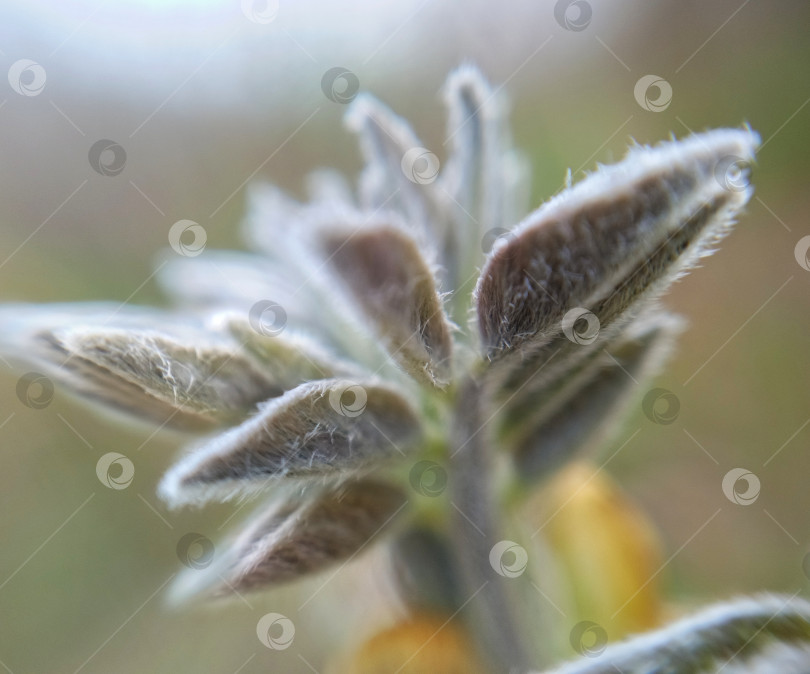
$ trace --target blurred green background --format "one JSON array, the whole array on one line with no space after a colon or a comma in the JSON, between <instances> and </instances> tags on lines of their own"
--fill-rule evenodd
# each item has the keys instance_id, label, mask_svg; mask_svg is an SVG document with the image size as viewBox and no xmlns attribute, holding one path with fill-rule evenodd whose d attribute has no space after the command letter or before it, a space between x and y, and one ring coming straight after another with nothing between
<instances>
[{"instance_id":1,"label":"blurred green background","mask_svg":"<svg viewBox=\"0 0 810 674\"><path fill-rule=\"evenodd\" d=\"M584 30L566 30L554 20L555 2L426 1L389 3L282 2L274 21L251 22L238 2L121 2L108 5L72 0L58 4L4 2L0 8L0 62L7 68L23 57L39 62L48 76L38 96L20 96L2 81L0 90L0 301L66 301L98 299L147 304L164 302L149 274L173 222L185 218L204 224L210 248L237 246L247 180L267 178L303 197L303 176L314 167L331 164L355 176L361 161L341 118L346 108L324 97L320 78L335 65L354 71L363 90L372 91L412 121L425 144L441 157L445 118L438 93L447 72L460 62L475 61L511 101L514 139L533 161L533 205L561 189L568 167L579 180L583 171L621 157L630 139L648 143L713 127L750 124L764 140L753 175L756 191L745 218L717 255L676 287L665 303L690 320L676 355L656 384L675 393L682 407L675 423L656 426L637 409L605 456L639 428L641 432L610 462L609 471L655 520L671 560L661 575L670 598L687 603L764 590L808 593L802 564L809 542L810 348L810 275L794 258L794 246L810 232L810 41L810 5L805 2L738 0L589 1L593 16ZM362 584L348 567L321 591L322 577L289 589L193 611L167 611L161 588L181 567L174 549L181 535L197 530L217 541L235 505L169 513L157 499L154 487L178 450L177 438L158 437L99 418L59 393L46 409L29 409L14 394L19 374L0 365L0 662L9 672L321 672L333 646L376 627L361 613L376 583ZM256 619L273 610L295 618L296 644L286 651L267 650L256 640ZM107 490L95 477L96 460L109 450L126 454L136 465L135 481L124 491ZM762 493L749 507L731 503L720 488L723 475L741 466L759 477ZM118 176L100 176L86 159L91 144L107 137L126 150L126 166ZM671 84L673 100L661 113L644 110L634 98L635 83L651 73Z\"/></svg>"}]
</instances>

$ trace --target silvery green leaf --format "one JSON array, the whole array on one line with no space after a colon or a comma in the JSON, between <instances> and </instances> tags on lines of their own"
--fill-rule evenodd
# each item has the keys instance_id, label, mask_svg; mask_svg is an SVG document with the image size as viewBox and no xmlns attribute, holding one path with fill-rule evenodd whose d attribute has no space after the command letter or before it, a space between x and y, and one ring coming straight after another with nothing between
<instances>
[{"instance_id":1,"label":"silvery green leaf","mask_svg":"<svg viewBox=\"0 0 810 674\"><path fill-rule=\"evenodd\" d=\"M526 196L521 184L525 184L528 172L525 164L510 147L504 104L479 71L472 66L463 66L450 75L445 86L445 99L448 109L447 137L451 150L439 182L440 196L447 201L447 216L452 222L446 247L446 263L457 268L454 277L456 294L466 299L476 279L469 275L480 265L485 247L502 235L525 213L523 204L512 204L513 199L520 200Z\"/></svg>"},{"instance_id":2,"label":"silvery green leaf","mask_svg":"<svg viewBox=\"0 0 810 674\"><path fill-rule=\"evenodd\" d=\"M669 314L655 313L632 324L617 337L595 349L566 377L511 401L505 412L502 424L507 443L513 447L518 478L526 480L538 479L584 452L604 444L630 405L641 393L640 385L659 371L671 350L674 338L681 328L681 321Z\"/></svg>"},{"instance_id":3,"label":"silvery green leaf","mask_svg":"<svg viewBox=\"0 0 810 674\"><path fill-rule=\"evenodd\" d=\"M163 497L172 504L231 497L237 493L259 490L276 477L333 477L364 470L404 454L418 442L421 434L420 422L407 401L394 391L375 383L330 379L304 384L265 404L257 414L240 425L211 439L195 449L167 472L159 488Z\"/></svg>"},{"instance_id":4,"label":"silvery green leaf","mask_svg":"<svg viewBox=\"0 0 810 674\"><path fill-rule=\"evenodd\" d=\"M266 377L235 343L201 339L185 341L154 330L114 328L89 325L41 331L33 336L32 347L55 377L80 394L130 414L172 427L185 428L205 427L239 419L259 402L281 393L282 389Z\"/></svg>"},{"instance_id":5,"label":"silvery green leaf","mask_svg":"<svg viewBox=\"0 0 810 674\"><path fill-rule=\"evenodd\" d=\"M436 156L422 145L405 120L397 116L386 106L370 95L360 94L352 104L346 118L347 125L359 135L361 149L366 165L361 177L360 192L361 206L369 212L376 212L383 209L401 214L409 225L414 226L425 243L433 238L438 220L436 216L437 207L434 182L438 176L439 162Z\"/></svg>"},{"instance_id":6,"label":"silvery green leaf","mask_svg":"<svg viewBox=\"0 0 810 674\"><path fill-rule=\"evenodd\" d=\"M627 674L646 674L652 672L671 674L718 674L722 672L761 674L805 674L808 670L808 656L810 641L810 604L804 600L774 596L763 596L736 600L710 607L656 631L634 637L606 648L601 652L592 649L585 657L557 669L549 670L549 674L600 674L617 671Z\"/></svg>"},{"instance_id":7,"label":"silvery green leaf","mask_svg":"<svg viewBox=\"0 0 810 674\"><path fill-rule=\"evenodd\" d=\"M257 362L257 367L271 380L283 389L287 390L307 381L333 377L337 371L349 372L349 366L339 363L335 357L311 339L281 329L277 334L271 329L266 329L261 322L260 317L228 312L214 316L211 320L211 325L228 332Z\"/></svg>"},{"instance_id":8,"label":"silvery green leaf","mask_svg":"<svg viewBox=\"0 0 810 674\"><path fill-rule=\"evenodd\" d=\"M487 353L493 357L505 350L540 348L563 334L563 320L571 310L583 308L593 313L603 327L637 309L641 301L658 296L675 278L694 265L731 227L734 217L751 196L751 188L727 171L751 163L758 141L757 134L747 130L717 130L652 147L635 147L621 163L602 168L542 206L519 225L509 238L497 243L486 262L475 292L479 329Z\"/></svg>"},{"instance_id":9,"label":"silvery green leaf","mask_svg":"<svg viewBox=\"0 0 810 674\"><path fill-rule=\"evenodd\" d=\"M343 208L355 207L355 200L351 186L344 175L332 169L321 168L314 170L307 175L306 180L307 192L312 202L337 206Z\"/></svg>"},{"instance_id":10,"label":"silvery green leaf","mask_svg":"<svg viewBox=\"0 0 810 674\"><path fill-rule=\"evenodd\" d=\"M254 183L249 186L246 193L247 201L246 210L242 226L243 237L251 247L263 252L272 258L280 258L284 263L284 257L287 250L291 224L300 219L300 212L305 206L292 198L277 186L266 183Z\"/></svg>"},{"instance_id":11,"label":"silvery green leaf","mask_svg":"<svg viewBox=\"0 0 810 674\"><path fill-rule=\"evenodd\" d=\"M391 356L403 370L418 380L441 388L449 384L452 341L450 325L445 315L432 273L413 238L400 228L384 225L369 226L356 229L343 229L336 227L322 230L319 235L321 247L328 263L337 273L354 302L382 340Z\"/></svg>"},{"instance_id":12,"label":"silvery green leaf","mask_svg":"<svg viewBox=\"0 0 810 674\"><path fill-rule=\"evenodd\" d=\"M505 148L502 110L494 92L478 70L472 67L462 67L451 74L446 83L444 95L448 109L447 137L451 145L451 152L441 178L441 184L449 196L458 206L455 219L463 233L468 234L478 244L483 233L482 227L501 227L513 224L501 222L501 204L503 197L502 175L497 169ZM490 165L493 160L497 166Z\"/></svg>"},{"instance_id":13,"label":"silvery green leaf","mask_svg":"<svg viewBox=\"0 0 810 674\"><path fill-rule=\"evenodd\" d=\"M263 300L273 300L283 305L290 316L303 323L307 323L307 317L313 305L308 288L296 282L286 270L266 257L254 254L231 251L206 250L204 255L193 257L180 257L172 252L165 255L158 263L156 278L166 294L184 305L203 308L222 307L247 313L256 302ZM314 323L310 315L308 324Z\"/></svg>"},{"instance_id":14,"label":"silvery green leaf","mask_svg":"<svg viewBox=\"0 0 810 674\"><path fill-rule=\"evenodd\" d=\"M763 646L760 651L750 657L742 658L735 658L730 661L719 660L716 664L716 674L807 674L810 661L810 645L800 643L775 641Z\"/></svg>"},{"instance_id":15,"label":"silvery green leaf","mask_svg":"<svg viewBox=\"0 0 810 674\"><path fill-rule=\"evenodd\" d=\"M407 498L395 485L368 480L345 482L338 487L321 489L313 495L281 502L268 512L262 514L237 540L228 554L229 567L220 572L222 581L216 592L222 594L260 589L324 570L335 564L359 556L369 543L376 539L406 506Z\"/></svg>"}]
</instances>

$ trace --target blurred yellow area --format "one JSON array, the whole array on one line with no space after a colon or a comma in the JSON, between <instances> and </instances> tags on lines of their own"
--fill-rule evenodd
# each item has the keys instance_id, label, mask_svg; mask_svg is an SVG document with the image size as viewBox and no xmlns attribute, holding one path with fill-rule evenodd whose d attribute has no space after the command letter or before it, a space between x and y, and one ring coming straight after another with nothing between
<instances>
[{"instance_id":1,"label":"blurred yellow area","mask_svg":"<svg viewBox=\"0 0 810 674\"><path fill-rule=\"evenodd\" d=\"M650 629L660 624L663 598L658 572L663 563L662 546L653 524L636 503L624 493L613 479L593 463L580 461L564 469L537 498L539 522L546 522L543 532L559 568L559 573L569 588L571 600L565 619L571 629L583 621L592 621L613 642L630 634Z\"/></svg>"},{"instance_id":2,"label":"blurred yellow area","mask_svg":"<svg viewBox=\"0 0 810 674\"><path fill-rule=\"evenodd\" d=\"M459 623L443 616L416 615L373 636L342 662L337 662L333 668L326 671L330 674L389 674L394 671L403 674L424 674L428 672L440 672L444 674L485 674L476 657L476 649Z\"/></svg>"}]
</instances>

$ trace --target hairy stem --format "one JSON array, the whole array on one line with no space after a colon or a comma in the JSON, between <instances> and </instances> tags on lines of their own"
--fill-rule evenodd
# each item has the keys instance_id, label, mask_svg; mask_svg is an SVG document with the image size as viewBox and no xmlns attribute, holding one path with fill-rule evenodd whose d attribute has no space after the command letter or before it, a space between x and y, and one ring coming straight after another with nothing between
<instances>
[{"instance_id":1,"label":"hairy stem","mask_svg":"<svg viewBox=\"0 0 810 674\"><path fill-rule=\"evenodd\" d=\"M490 553L494 545L500 541L497 497L493 483L495 457L490 444L487 424L483 424L482 397L485 393L477 380L469 379L460 387L454 421L451 455L454 476L452 495L452 540L457 566L460 572L464 613L472 631L478 638L484 656L488 658L493 671L522 672L529 670L528 651L522 641L519 627L508 592L508 579L497 574L490 563Z\"/></svg>"}]
</instances>

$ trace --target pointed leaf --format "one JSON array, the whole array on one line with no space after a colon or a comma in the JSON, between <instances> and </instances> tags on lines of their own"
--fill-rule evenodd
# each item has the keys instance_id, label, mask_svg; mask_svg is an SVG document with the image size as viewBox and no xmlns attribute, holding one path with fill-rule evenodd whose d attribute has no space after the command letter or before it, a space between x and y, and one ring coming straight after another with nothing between
<instances>
[{"instance_id":1,"label":"pointed leaf","mask_svg":"<svg viewBox=\"0 0 810 674\"><path fill-rule=\"evenodd\" d=\"M807 656L810 651L810 604L804 600L774 596L764 596L751 599L747 598L713 606L664 628L608 647L600 654L590 653L588 657L549 671L549 674L600 674L611 671L639 674L649 672L671 672L679 674L715 674L719 672L778 674L802 674L807 671Z\"/></svg>"},{"instance_id":2,"label":"pointed leaf","mask_svg":"<svg viewBox=\"0 0 810 674\"><path fill-rule=\"evenodd\" d=\"M753 132L742 130L719 130L649 148L634 148L622 163L601 169L534 212L515 230L511 239L497 243L485 266L475 292L480 334L490 357L505 349L542 346L563 333L562 321L571 309L588 308L605 327L644 299L659 295L671 281L711 251L710 247L730 229L734 216L750 197L751 191L727 172L751 162L759 139Z\"/></svg>"},{"instance_id":3,"label":"pointed leaf","mask_svg":"<svg viewBox=\"0 0 810 674\"><path fill-rule=\"evenodd\" d=\"M254 183L248 186L246 211L242 226L242 236L250 246L284 262L292 222L299 220L304 205L292 198L277 186L266 183Z\"/></svg>"},{"instance_id":4,"label":"pointed leaf","mask_svg":"<svg viewBox=\"0 0 810 674\"><path fill-rule=\"evenodd\" d=\"M502 425L514 450L517 473L523 481L540 479L573 458L602 444L620 421L625 411L641 392L640 385L659 371L671 350L673 339L682 327L680 321L672 315L657 313L633 324L618 337L596 350L566 377L512 400L505 413Z\"/></svg>"},{"instance_id":5,"label":"pointed leaf","mask_svg":"<svg viewBox=\"0 0 810 674\"><path fill-rule=\"evenodd\" d=\"M448 124L447 133L452 149L441 181L448 194L457 204L456 215L463 216L462 223L466 234L474 238L474 243L479 247L483 228L503 227L513 224L501 222L503 193L502 175L498 165L505 151L503 116L495 93L477 69L467 66L452 73L445 86L445 98L448 109Z\"/></svg>"},{"instance_id":6,"label":"pointed leaf","mask_svg":"<svg viewBox=\"0 0 810 674\"><path fill-rule=\"evenodd\" d=\"M327 489L308 499L297 501L287 501L265 515L242 535L235 545L230 568L223 573L225 584L220 587L219 594L259 589L288 581L323 570L336 563L350 559L361 552L405 507L407 500L403 493L393 485L365 480L347 483L335 489Z\"/></svg>"},{"instance_id":7,"label":"pointed leaf","mask_svg":"<svg viewBox=\"0 0 810 674\"><path fill-rule=\"evenodd\" d=\"M434 181L438 176L439 164L435 154L424 148L405 120L397 116L381 102L369 95L361 95L353 102L346 119L347 125L359 135L361 148L366 164L361 180L360 192L361 204L367 211L392 210L404 216L408 224L415 226L420 234L432 238L435 234L434 226L439 222L435 216L436 202Z\"/></svg>"},{"instance_id":8,"label":"pointed leaf","mask_svg":"<svg viewBox=\"0 0 810 674\"><path fill-rule=\"evenodd\" d=\"M447 141L451 143L451 151L440 179L439 194L447 203L447 211L453 225L447 239L444 264L455 268L453 286L458 296L466 301L475 281L469 276L481 263L485 250L498 236L502 236L525 212L525 204L512 203L513 199L521 199L526 193L519 185L527 179L526 165L510 147L504 104L477 68L463 65L449 77L445 87L445 99L448 109Z\"/></svg>"},{"instance_id":9,"label":"pointed leaf","mask_svg":"<svg viewBox=\"0 0 810 674\"><path fill-rule=\"evenodd\" d=\"M356 208L354 197L351 186L345 176L335 170L322 168L311 171L306 178L307 192L313 202L325 204L339 208Z\"/></svg>"},{"instance_id":10,"label":"pointed leaf","mask_svg":"<svg viewBox=\"0 0 810 674\"><path fill-rule=\"evenodd\" d=\"M257 415L240 425L212 439L174 466L161 483L160 491L165 499L174 504L230 496L237 492L262 489L272 477L309 477L337 475L362 470L392 457L401 456L418 441L420 434L419 422L409 404L394 391L375 384L334 379L304 384L267 403Z\"/></svg>"},{"instance_id":11,"label":"pointed leaf","mask_svg":"<svg viewBox=\"0 0 810 674\"><path fill-rule=\"evenodd\" d=\"M337 370L347 371L349 367L338 363L337 359L311 340L300 336L296 336L287 331L277 334L271 329L266 329L257 317L253 320L243 315L229 312L215 317L212 322L228 332L255 358L265 375L283 389L288 390L307 381L332 377Z\"/></svg>"},{"instance_id":12,"label":"pointed leaf","mask_svg":"<svg viewBox=\"0 0 810 674\"><path fill-rule=\"evenodd\" d=\"M163 291L179 302L196 307L226 307L231 310L247 312L257 302L263 300L273 300L283 305L291 316L304 318L312 306L306 287L302 288L292 279L287 271L266 257L254 254L229 251L206 250L205 254L197 257L180 257L173 253L167 255L159 262L156 277Z\"/></svg>"},{"instance_id":13,"label":"pointed leaf","mask_svg":"<svg viewBox=\"0 0 810 674\"><path fill-rule=\"evenodd\" d=\"M281 388L267 378L240 350L237 344L198 341L186 342L152 330L137 330L87 326L40 332L36 337L42 354L50 363L50 371L78 393L131 414L176 427L203 427L240 418L257 403L282 392Z\"/></svg>"},{"instance_id":14,"label":"pointed leaf","mask_svg":"<svg viewBox=\"0 0 810 674\"><path fill-rule=\"evenodd\" d=\"M375 226L352 231L324 229L321 235L323 251L329 263L339 274L355 302L374 326L394 360L407 372L419 380L440 387L449 384L452 340L450 329L432 274L413 239L403 231L393 226Z\"/></svg>"}]
</instances>

